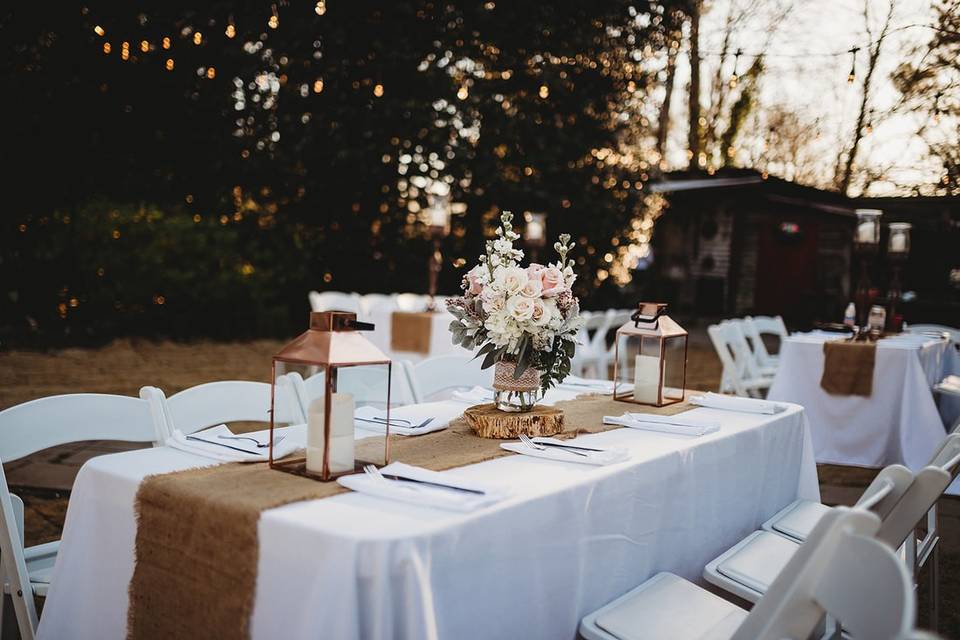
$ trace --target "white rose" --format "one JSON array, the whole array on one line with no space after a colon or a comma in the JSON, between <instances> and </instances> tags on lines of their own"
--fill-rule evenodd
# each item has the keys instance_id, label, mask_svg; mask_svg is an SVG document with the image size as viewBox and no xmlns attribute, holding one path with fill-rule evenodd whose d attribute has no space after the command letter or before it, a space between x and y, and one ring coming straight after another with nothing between
<instances>
[{"instance_id":1,"label":"white rose","mask_svg":"<svg viewBox=\"0 0 960 640\"><path fill-rule=\"evenodd\" d=\"M497 271L497 283L502 289L508 297L516 295L527 285L528 281L526 270L518 267L507 267Z\"/></svg>"},{"instance_id":2,"label":"white rose","mask_svg":"<svg viewBox=\"0 0 960 640\"><path fill-rule=\"evenodd\" d=\"M480 296L484 311L489 314L494 313L503 309L505 300L505 296L493 286L487 286L481 291Z\"/></svg>"},{"instance_id":3,"label":"white rose","mask_svg":"<svg viewBox=\"0 0 960 640\"><path fill-rule=\"evenodd\" d=\"M519 295L508 298L506 305L506 311L512 318L518 322L525 322L532 318L534 311L534 301L529 298Z\"/></svg>"},{"instance_id":4,"label":"white rose","mask_svg":"<svg viewBox=\"0 0 960 640\"><path fill-rule=\"evenodd\" d=\"M540 327L546 326L550 322L551 316L551 309L540 299L534 299L534 311L531 317L535 324Z\"/></svg>"},{"instance_id":5,"label":"white rose","mask_svg":"<svg viewBox=\"0 0 960 640\"><path fill-rule=\"evenodd\" d=\"M528 278L528 281L520 291L521 295L528 298L532 298L536 299L541 297L542 291L542 284L540 278Z\"/></svg>"}]
</instances>

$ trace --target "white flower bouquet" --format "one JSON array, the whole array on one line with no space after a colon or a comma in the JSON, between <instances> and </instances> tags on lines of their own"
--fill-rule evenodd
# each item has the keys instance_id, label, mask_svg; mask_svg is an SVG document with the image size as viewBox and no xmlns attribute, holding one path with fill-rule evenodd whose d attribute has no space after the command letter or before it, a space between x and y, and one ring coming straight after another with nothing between
<instances>
[{"instance_id":1,"label":"white flower bouquet","mask_svg":"<svg viewBox=\"0 0 960 640\"><path fill-rule=\"evenodd\" d=\"M560 259L548 266L532 263L524 269L519 265L524 253L513 245L520 236L512 229L512 213L503 212L496 239L487 242L485 255L480 256L479 263L464 276L462 285L464 295L446 300L448 308L456 318L450 325L453 343L477 352L477 357L483 357L483 369L498 364L498 383L501 379L499 363L508 363L514 380L529 379L531 373L538 374L540 388L545 392L568 375L576 346L576 336L583 325L578 302L571 289L576 277L568 254L574 247L568 234L562 234L554 247Z\"/></svg>"}]
</instances>

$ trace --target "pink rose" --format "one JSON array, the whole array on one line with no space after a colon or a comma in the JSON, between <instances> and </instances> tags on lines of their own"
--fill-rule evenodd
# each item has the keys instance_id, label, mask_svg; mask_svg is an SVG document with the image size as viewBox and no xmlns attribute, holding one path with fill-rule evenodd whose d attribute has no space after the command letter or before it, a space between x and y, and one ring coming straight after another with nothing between
<instances>
[{"instance_id":1,"label":"pink rose","mask_svg":"<svg viewBox=\"0 0 960 640\"><path fill-rule=\"evenodd\" d=\"M473 295L479 295L483 289L483 285L479 281L479 270L483 269L483 265L477 265L466 274L468 285L468 292Z\"/></svg>"},{"instance_id":2,"label":"pink rose","mask_svg":"<svg viewBox=\"0 0 960 640\"><path fill-rule=\"evenodd\" d=\"M536 263L532 263L526 268L528 278L533 279L540 279L540 273L545 269L544 265Z\"/></svg>"},{"instance_id":3,"label":"pink rose","mask_svg":"<svg viewBox=\"0 0 960 640\"><path fill-rule=\"evenodd\" d=\"M565 280L562 271L555 267L548 267L541 270L540 274L542 285L542 293L543 297L551 297L557 295L566 289Z\"/></svg>"}]
</instances>

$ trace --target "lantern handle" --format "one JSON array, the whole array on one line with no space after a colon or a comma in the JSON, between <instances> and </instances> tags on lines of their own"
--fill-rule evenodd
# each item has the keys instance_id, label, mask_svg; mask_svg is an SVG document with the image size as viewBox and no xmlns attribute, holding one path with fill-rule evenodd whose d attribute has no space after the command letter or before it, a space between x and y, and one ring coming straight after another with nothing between
<instances>
[{"instance_id":1,"label":"lantern handle","mask_svg":"<svg viewBox=\"0 0 960 640\"><path fill-rule=\"evenodd\" d=\"M655 306L655 313L651 316L648 311L651 303L640 303L637 310L631 316L631 320L635 322L635 327L639 328L640 323L654 323L653 329L658 328L659 318L666 313L667 304L653 303Z\"/></svg>"},{"instance_id":2,"label":"lantern handle","mask_svg":"<svg viewBox=\"0 0 960 640\"><path fill-rule=\"evenodd\" d=\"M350 328L359 331L371 331L375 329L375 324L367 322L359 321L355 319L351 320L348 320L346 324Z\"/></svg>"}]
</instances>

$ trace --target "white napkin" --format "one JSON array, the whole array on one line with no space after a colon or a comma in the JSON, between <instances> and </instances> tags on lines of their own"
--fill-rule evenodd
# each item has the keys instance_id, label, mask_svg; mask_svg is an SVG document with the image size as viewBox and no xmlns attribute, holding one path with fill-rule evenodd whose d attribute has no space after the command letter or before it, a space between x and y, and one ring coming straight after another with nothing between
<instances>
[{"instance_id":1,"label":"white napkin","mask_svg":"<svg viewBox=\"0 0 960 640\"><path fill-rule=\"evenodd\" d=\"M582 393L591 393L612 394L614 391L614 382L609 380L593 379L582 378L577 376L569 375L563 380L556 387L572 390L576 390Z\"/></svg>"},{"instance_id":2,"label":"white napkin","mask_svg":"<svg viewBox=\"0 0 960 640\"><path fill-rule=\"evenodd\" d=\"M685 435L700 436L719 431L719 422L686 417L681 415L667 416L639 413L626 413L622 416L604 416L603 423L650 431Z\"/></svg>"},{"instance_id":3,"label":"white napkin","mask_svg":"<svg viewBox=\"0 0 960 640\"><path fill-rule=\"evenodd\" d=\"M259 448L250 440L223 439L218 436L235 436L226 425L222 424L211 428L191 434L189 437L178 430L165 442L166 446L216 460L227 462L260 462L267 461L269 457L269 447ZM286 437L274 447L274 459L285 457L304 447L289 437ZM262 443L269 442L269 432L257 432L249 434L239 434L257 440Z\"/></svg>"},{"instance_id":4,"label":"white napkin","mask_svg":"<svg viewBox=\"0 0 960 640\"><path fill-rule=\"evenodd\" d=\"M770 401L725 395L712 392L708 392L702 395L689 397L689 401L693 404L704 407L748 413L768 414L772 415L787 410L786 405Z\"/></svg>"},{"instance_id":5,"label":"white napkin","mask_svg":"<svg viewBox=\"0 0 960 640\"><path fill-rule=\"evenodd\" d=\"M463 402L473 405L493 402L494 398L494 394L493 390L478 386L474 386L468 390L457 390L453 392L451 398L456 401Z\"/></svg>"},{"instance_id":6,"label":"white napkin","mask_svg":"<svg viewBox=\"0 0 960 640\"><path fill-rule=\"evenodd\" d=\"M449 422L462 415L464 408L462 403L451 401L442 401L410 405L392 408L390 412L390 434L409 436L420 435L444 429L448 426ZM383 433L386 425L378 424L378 420L386 420L386 410L369 406L364 406L356 409L355 414L355 426L361 430ZM416 427L428 419L431 421L422 427Z\"/></svg>"},{"instance_id":7,"label":"white napkin","mask_svg":"<svg viewBox=\"0 0 960 640\"><path fill-rule=\"evenodd\" d=\"M524 455L558 461L600 466L604 466L621 462L628 460L630 456L628 450L621 448L612 448L606 449L598 447L591 447L599 451L576 450L588 455L584 456L573 453L569 450L558 447L546 447L542 450L530 447L521 442L507 442L500 445L502 449ZM537 437L532 439L537 443L550 442L569 445L576 443L550 438Z\"/></svg>"},{"instance_id":8,"label":"white napkin","mask_svg":"<svg viewBox=\"0 0 960 640\"><path fill-rule=\"evenodd\" d=\"M505 487L458 478L455 473L445 472L437 472L397 462L394 462L380 469L381 473L482 491L483 495L470 493L422 484L412 483L387 479L382 480L365 473L343 476L337 480L339 484L354 491L386 499L462 512L468 512L490 505L509 496L509 492Z\"/></svg>"},{"instance_id":9,"label":"white napkin","mask_svg":"<svg viewBox=\"0 0 960 640\"><path fill-rule=\"evenodd\" d=\"M960 376L956 375L947 375L940 383L936 385L936 388L946 390L955 393L960 393Z\"/></svg>"}]
</instances>

